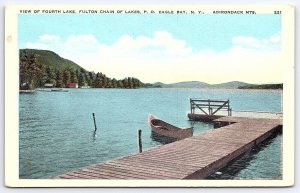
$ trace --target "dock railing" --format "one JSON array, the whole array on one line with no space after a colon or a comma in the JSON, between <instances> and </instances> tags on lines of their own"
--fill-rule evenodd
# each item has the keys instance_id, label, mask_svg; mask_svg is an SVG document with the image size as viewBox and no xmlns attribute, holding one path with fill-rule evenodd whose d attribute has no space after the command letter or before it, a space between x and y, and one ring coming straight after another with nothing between
<instances>
[{"instance_id":1,"label":"dock railing","mask_svg":"<svg viewBox=\"0 0 300 193\"><path fill-rule=\"evenodd\" d=\"M206 115L214 115L220 110L224 110L224 109L228 111L228 116L231 116L232 114L232 110L230 107L230 105L229 100L218 100L204 99L190 98L190 104L191 114L195 114L195 109L199 109Z\"/></svg>"}]
</instances>

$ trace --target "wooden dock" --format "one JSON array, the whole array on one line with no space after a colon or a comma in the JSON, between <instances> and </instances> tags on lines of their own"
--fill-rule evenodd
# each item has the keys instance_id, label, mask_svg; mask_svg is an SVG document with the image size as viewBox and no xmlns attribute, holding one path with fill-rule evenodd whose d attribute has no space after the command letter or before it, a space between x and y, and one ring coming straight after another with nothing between
<instances>
[{"instance_id":1,"label":"wooden dock","mask_svg":"<svg viewBox=\"0 0 300 193\"><path fill-rule=\"evenodd\" d=\"M147 150L143 152L109 161L104 163L97 164L78 169L56 177L59 179L201 179L205 178L217 170L263 141L274 133L282 128L282 119L266 119L256 118L234 117L222 117L214 120L215 126L220 128L207 131L197 136L195 136Z\"/></svg>"}]
</instances>

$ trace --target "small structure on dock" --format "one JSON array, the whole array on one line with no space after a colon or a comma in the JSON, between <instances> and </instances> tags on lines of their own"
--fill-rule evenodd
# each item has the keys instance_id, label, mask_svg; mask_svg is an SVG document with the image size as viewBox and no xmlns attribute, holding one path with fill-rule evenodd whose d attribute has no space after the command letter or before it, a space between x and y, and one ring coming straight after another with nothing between
<instances>
[{"instance_id":1,"label":"small structure on dock","mask_svg":"<svg viewBox=\"0 0 300 193\"><path fill-rule=\"evenodd\" d=\"M216 113L221 110L225 110L228 111L228 116L231 116L232 114L232 110L230 107L230 101L228 100L220 100L202 99L190 98L190 112L188 115L188 116L190 120L199 121L210 122L216 119L225 116L223 115L217 115ZM196 110L200 110L200 113L196 112Z\"/></svg>"}]
</instances>

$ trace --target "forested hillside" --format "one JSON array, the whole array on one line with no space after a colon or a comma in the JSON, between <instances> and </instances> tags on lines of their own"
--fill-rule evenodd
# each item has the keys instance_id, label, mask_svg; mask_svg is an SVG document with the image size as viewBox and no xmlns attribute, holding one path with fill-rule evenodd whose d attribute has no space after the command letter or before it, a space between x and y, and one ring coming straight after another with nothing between
<instances>
[{"instance_id":1,"label":"forested hillside","mask_svg":"<svg viewBox=\"0 0 300 193\"><path fill-rule=\"evenodd\" d=\"M39 87L43 87L47 83L53 84L55 88L56 87L61 88L66 87L70 82L77 83L79 87L84 86L88 86L96 88L136 88L145 86L139 79L132 77L128 77L121 80L118 80L114 78L107 77L104 73L98 72L91 72L84 69L77 64L69 60L65 59L61 57L57 54L51 51L46 50L24 49L20 49L19 54L20 85L20 89L30 90Z\"/></svg>"}]
</instances>

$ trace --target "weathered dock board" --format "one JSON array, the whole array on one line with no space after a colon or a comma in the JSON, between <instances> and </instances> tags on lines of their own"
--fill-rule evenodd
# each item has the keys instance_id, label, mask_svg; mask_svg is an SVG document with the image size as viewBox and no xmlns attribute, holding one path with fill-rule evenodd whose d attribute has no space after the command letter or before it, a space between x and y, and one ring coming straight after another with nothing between
<instances>
[{"instance_id":1,"label":"weathered dock board","mask_svg":"<svg viewBox=\"0 0 300 193\"><path fill-rule=\"evenodd\" d=\"M153 148L138 154L131 155L110 161L85 167L56 177L59 179L202 179L208 176L218 169L239 156L264 140L274 132L282 127L282 119L264 119L237 117L223 117L215 120L215 121L221 124L232 124L205 132L197 136L190 137L183 140Z\"/></svg>"}]
</instances>

